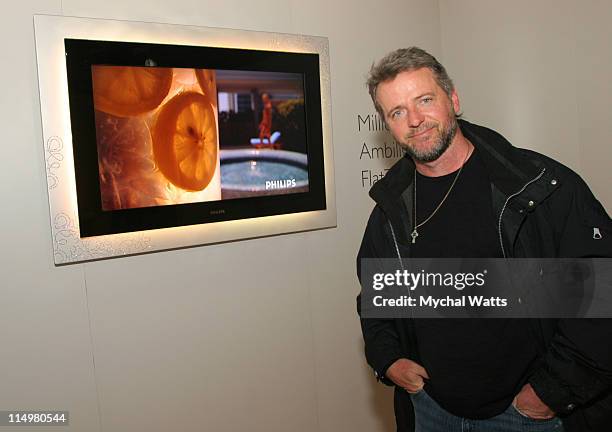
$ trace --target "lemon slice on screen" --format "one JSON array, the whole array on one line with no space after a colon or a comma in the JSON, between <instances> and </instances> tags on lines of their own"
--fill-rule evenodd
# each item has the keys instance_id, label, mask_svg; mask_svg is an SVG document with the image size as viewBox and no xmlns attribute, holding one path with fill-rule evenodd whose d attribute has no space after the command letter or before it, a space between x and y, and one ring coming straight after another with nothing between
<instances>
[{"instance_id":1,"label":"lemon slice on screen","mask_svg":"<svg viewBox=\"0 0 612 432\"><path fill-rule=\"evenodd\" d=\"M139 115L152 110L159 106L167 95L171 86L173 73L171 68L157 68L122 66L93 66L92 72L94 103L95 109L117 116L123 117Z\"/></svg>"},{"instance_id":2,"label":"lemon slice on screen","mask_svg":"<svg viewBox=\"0 0 612 432\"><path fill-rule=\"evenodd\" d=\"M217 106L216 81L216 76L214 70L204 69L196 69L196 76L199 84L205 96L210 100L211 104L215 107Z\"/></svg>"},{"instance_id":3,"label":"lemon slice on screen","mask_svg":"<svg viewBox=\"0 0 612 432\"><path fill-rule=\"evenodd\" d=\"M152 138L155 161L161 172L171 183L180 188L190 191L198 191L204 189L212 179L217 165L217 131L214 110L209 99L200 93L192 92L185 92L177 95L164 104L160 110L152 132Z\"/></svg>"}]
</instances>

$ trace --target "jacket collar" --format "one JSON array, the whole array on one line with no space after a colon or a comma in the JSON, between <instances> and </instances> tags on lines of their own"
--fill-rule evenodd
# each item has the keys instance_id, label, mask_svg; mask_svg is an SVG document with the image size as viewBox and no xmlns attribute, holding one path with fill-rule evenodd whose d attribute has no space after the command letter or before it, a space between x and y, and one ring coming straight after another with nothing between
<instances>
[{"instance_id":1,"label":"jacket collar","mask_svg":"<svg viewBox=\"0 0 612 432\"><path fill-rule=\"evenodd\" d=\"M467 122L459 119L459 124L465 137L473 143L482 159L492 183L506 195L514 194L528 182L537 176L541 170L536 164L508 142L502 135L490 129Z\"/></svg>"}]
</instances>

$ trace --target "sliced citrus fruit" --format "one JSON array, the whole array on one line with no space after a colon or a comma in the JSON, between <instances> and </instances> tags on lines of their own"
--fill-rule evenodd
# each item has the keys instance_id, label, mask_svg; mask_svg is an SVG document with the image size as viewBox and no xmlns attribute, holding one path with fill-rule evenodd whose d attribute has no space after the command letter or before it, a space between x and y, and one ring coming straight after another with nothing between
<instances>
[{"instance_id":1,"label":"sliced citrus fruit","mask_svg":"<svg viewBox=\"0 0 612 432\"><path fill-rule=\"evenodd\" d=\"M180 188L191 191L196 191L204 189L213 177L217 163L217 133L214 109L208 99L200 93L192 92L184 92L177 95L164 104L160 110L152 132L152 138L155 161L160 170L169 181Z\"/></svg>"},{"instance_id":2,"label":"sliced citrus fruit","mask_svg":"<svg viewBox=\"0 0 612 432\"><path fill-rule=\"evenodd\" d=\"M95 109L117 116L123 117L139 115L154 109L160 104L167 95L171 86L173 73L171 68L160 68L121 66L93 66L92 71L94 102Z\"/></svg>"},{"instance_id":3,"label":"sliced citrus fruit","mask_svg":"<svg viewBox=\"0 0 612 432\"><path fill-rule=\"evenodd\" d=\"M204 69L196 69L196 76L199 84L205 96L207 96L213 106L216 107L217 105L216 82L216 75L214 70Z\"/></svg>"}]
</instances>

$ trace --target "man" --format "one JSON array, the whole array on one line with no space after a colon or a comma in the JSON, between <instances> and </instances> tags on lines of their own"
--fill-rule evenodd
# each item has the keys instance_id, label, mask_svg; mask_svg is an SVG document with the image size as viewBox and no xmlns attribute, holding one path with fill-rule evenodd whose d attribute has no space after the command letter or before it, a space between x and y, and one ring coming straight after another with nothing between
<instances>
[{"instance_id":1,"label":"man","mask_svg":"<svg viewBox=\"0 0 612 432\"><path fill-rule=\"evenodd\" d=\"M367 84L375 107L406 154L369 192L377 204L370 217L357 260L359 274L363 258L432 257L545 258L564 257L612 257L612 224L608 215L577 174L549 158L532 151L515 148L495 131L457 119L460 108L459 97L443 66L428 53L416 47L394 51L372 67ZM501 432L538 431L612 431L612 327L607 320L565 319L361 319L367 360L379 380L395 387L395 409L398 431L492 431Z\"/></svg>"}]
</instances>

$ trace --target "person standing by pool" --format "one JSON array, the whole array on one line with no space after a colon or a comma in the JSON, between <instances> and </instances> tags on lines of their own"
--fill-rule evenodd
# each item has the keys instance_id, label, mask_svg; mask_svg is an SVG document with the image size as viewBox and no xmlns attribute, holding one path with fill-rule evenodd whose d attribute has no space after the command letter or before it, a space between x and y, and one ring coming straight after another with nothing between
<instances>
[{"instance_id":1,"label":"person standing by pool","mask_svg":"<svg viewBox=\"0 0 612 432\"><path fill-rule=\"evenodd\" d=\"M269 96L267 93L263 93L261 97L263 105L262 115L262 119L259 125L259 138L261 144L271 144L270 139L271 135L272 121L272 104ZM264 139L267 139L267 142L264 142Z\"/></svg>"}]
</instances>

